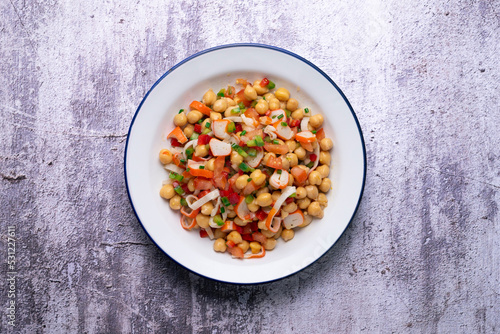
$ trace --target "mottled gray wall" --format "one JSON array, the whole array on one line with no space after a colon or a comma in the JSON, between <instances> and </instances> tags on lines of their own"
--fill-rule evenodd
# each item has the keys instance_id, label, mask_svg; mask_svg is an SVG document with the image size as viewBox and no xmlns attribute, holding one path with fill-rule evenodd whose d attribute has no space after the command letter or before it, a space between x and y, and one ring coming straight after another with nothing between
<instances>
[{"instance_id":1,"label":"mottled gray wall","mask_svg":"<svg viewBox=\"0 0 500 334\"><path fill-rule=\"evenodd\" d=\"M500 332L500 232L498 212L500 180L500 102L499 50L500 2L489 0L451 1L376 0L265 2L163 1L27 1L5 0L0 3L0 229L1 332L42 333L189 333L360 333L491 333ZM313 61L338 83L357 112L366 140L368 167L365 193L357 215L338 243L320 261L290 278L260 286L232 286L203 279L181 268L157 249L143 232L127 200L122 163L128 125L144 94L163 72L184 58L208 47L234 42L259 42L283 47ZM7 324L7 225L16 227L16 331Z\"/></svg>"}]
</instances>

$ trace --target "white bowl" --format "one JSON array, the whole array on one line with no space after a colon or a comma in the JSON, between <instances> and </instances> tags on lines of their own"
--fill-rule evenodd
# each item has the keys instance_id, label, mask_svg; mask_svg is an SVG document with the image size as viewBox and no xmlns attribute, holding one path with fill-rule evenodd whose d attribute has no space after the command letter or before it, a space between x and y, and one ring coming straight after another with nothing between
<instances>
[{"instance_id":1,"label":"white bowl","mask_svg":"<svg viewBox=\"0 0 500 334\"><path fill-rule=\"evenodd\" d=\"M267 282L288 276L308 266L328 251L345 230L357 209L363 192L366 168L366 156L363 138L359 124L352 108L343 93L327 75L314 65L300 56L279 48L257 44L236 44L217 47L200 52L177 64L163 75L152 87L140 104L130 126L125 152L125 179L130 200L138 219L146 232L157 246L176 262L195 273L215 280L232 283L251 284ZM332 188L327 195L329 202L322 220L315 219L307 228L297 229L293 240L286 242L280 239L275 249L260 259L238 260L225 253L213 252L213 242L207 238L200 238L198 231L185 231L180 224L180 213L171 210L167 202L158 195L163 182L169 176L158 160L158 152L166 146L165 136L173 129L173 116L182 108L187 109L191 101L200 100L205 91L211 87L215 92L229 84L234 85L236 78L246 78L251 81L268 77L279 87L286 87L302 106L309 106L313 113L321 113L325 120L324 127L327 136L333 139L331 178Z\"/></svg>"}]
</instances>

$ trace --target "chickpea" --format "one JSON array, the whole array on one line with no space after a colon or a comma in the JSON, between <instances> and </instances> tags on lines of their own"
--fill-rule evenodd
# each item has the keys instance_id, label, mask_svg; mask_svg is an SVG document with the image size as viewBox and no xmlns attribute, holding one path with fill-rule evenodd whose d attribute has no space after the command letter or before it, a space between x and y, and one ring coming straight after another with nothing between
<instances>
[{"instance_id":1,"label":"chickpea","mask_svg":"<svg viewBox=\"0 0 500 334\"><path fill-rule=\"evenodd\" d=\"M287 102L281 101L280 102L280 108L284 110L286 109Z\"/></svg>"},{"instance_id":2,"label":"chickpea","mask_svg":"<svg viewBox=\"0 0 500 334\"><path fill-rule=\"evenodd\" d=\"M324 120L322 115L321 114L317 114L310 117L309 123L312 127L317 128L321 127L323 123Z\"/></svg>"},{"instance_id":3,"label":"chickpea","mask_svg":"<svg viewBox=\"0 0 500 334\"><path fill-rule=\"evenodd\" d=\"M328 178L324 178L319 186L319 190L325 193L329 191L331 188L331 180Z\"/></svg>"},{"instance_id":4,"label":"chickpea","mask_svg":"<svg viewBox=\"0 0 500 334\"><path fill-rule=\"evenodd\" d=\"M295 212L297 209L297 204L295 202L291 202L291 203L285 205L281 210L289 213Z\"/></svg>"},{"instance_id":5,"label":"chickpea","mask_svg":"<svg viewBox=\"0 0 500 334\"><path fill-rule=\"evenodd\" d=\"M214 251L218 252L222 252L223 253L226 251L227 247L224 239L223 238L220 238L216 239L213 245L213 247Z\"/></svg>"},{"instance_id":6,"label":"chickpea","mask_svg":"<svg viewBox=\"0 0 500 334\"><path fill-rule=\"evenodd\" d=\"M298 101L296 99L292 98L291 98L287 101L286 105L286 109L290 110L292 112L296 110L297 110L298 106Z\"/></svg>"},{"instance_id":7,"label":"chickpea","mask_svg":"<svg viewBox=\"0 0 500 334\"><path fill-rule=\"evenodd\" d=\"M289 177L288 186L293 186L294 180L294 179L293 175L289 174Z\"/></svg>"},{"instance_id":8,"label":"chickpea","mask_svg":"<svg viewBox=\"0 0 500 334\"><path fill-rule=\"evenodd\" d=\"M201 208L201 213L205 215L210 216L212 211L214 208L212 202L208 202L204 204L203 204Z\"/></svg>"},{"instance_id":9,"label":"chickpea","mask_svg":"<svg viewBox=\"0 0 500 334\"><path fill-rule=\"evenodd\" d=\"M275 236L276 233L274 232L272 232L268 230L261 230L261 232L266 238L270 238Z\"/></svg>"},{"instance_id":10,"label":"chickpea","mask_svg":"<svg viewBox=\"0 0 500 334\"><path fill-rule=\"evenodd\" d=\"M286 155L282 155L283 156L280 156L281 161L282 159L282 169L285 170L289 170L290 168L290 162L287 158Z\"/></svg>"},{"instance_id":11,"label":"chickpea","mask_svg":"<svg viewBox=\"0 0 500 334\"><path fill-rule=\"evenodd\" d=\"M234 220L234 222L236 225L244 227L245 226L249 223L246 221L241 220L239 217L235 217Z\"/></svg>"},{"instance_id":12,"label":"chickpea","mask_svg":"<svg viewBox=\"0 0 500 334\"><path fill-rule=\"evenodd\" d=\"M225 110L224 115L226 117L237 116L241 114L241 112L240 111L236 113L233 113L232 110L235 109L240 108L237 106L231 106L229 107Z\"/></svg>"},{"instance_id":13,"label":"chickpea","mask_svg":"<svg viewBox=\"0 0 500 334\"><path fill-rule=\"evenodd\" d=\"M322 207L326 207L328 203L328 200L325 194L323 193L319 193L317 200L317 201Z\"/></svg>"},{"instance_id":14,"label":"chickpea","mask_svg":"<svg viewBox=\"0 0 500 334\"><path fill-rule=\"evenodd\" d=\"M250 85L247 85L244 90L244 95L246 99L252 101L256 99L258 95L256 89Z\"/></svg>"},{"instance_id":15,"label":"chickpea","mask_svg":"<svg viewBox=\"0 0 500 334\"><path fill-rule=\"evenodd\" d=\"M180 196L176 194L170 200L169 204L171 209L176 210L180 210L181 206L180 199L181 201L181 196Z\"/></svg>"},{"instance_id":16,"label":"chickpea","mask_svg":"<svg viewBox=\"0 0 500 334\"><path fill-rule=\"evenodd\" d=\"M297 203L300 209L305 210L303 209L307 209L311 202L309 198L306 197L306 198L301 199L297 201Z\"/></svg>"},{"instance_id":17,"label":"chickpea","mask_svg":"<svg viewBox=\"0 0 500 334\"><path fill-rule=\"evenodd\" d=\"M321 151L319 157L319 161L322 165L323 164L330 166L330 163L331 157L330 153L325 151Z\"/></svg>"},{"instance_id":18,"label":"chickpea","mask_svg":"<svg viewBox=\"0 0 500 334\"><path fill-rule=\"evenodd\" d=\"M323 138L320 142L320 144L321 150L326 151L328 151L332 149L333 147L333 143L331 139L329 138Z\"/></svg>"},{"instance_id":19,"label":"chickpea","mask_svg":"<svg viewBox=\"0 0 500 334\"><path fill-rule=\"evenodd\" d=\"M227 105L228 107L232 106L236 106L238 104L235 102L236 101L228 97L223 98L227 101Z\"/></svg>"},{"instance_id":20,"label":"chickpea","mask_svg":"<svg viewBox=\"0 0 500 334\"><path fill-rule=\"evenodd\" d=\"M273 238L268 238L266 242L265 243L264 248L267 250L273 250L275 248L277 241Z\"/></svg>"},{"instance_id":21,"label":"chickpea","mask_svg":"<svg viewBox=\"0 0 500 334\"><path fill-rule=\"evenodd\" d=\"M249 210L252 212L257 212L260 208L260 206L255 203L255 201L247 205Z\"/></svg>"},{"instance_id":22,"label":"chickpea","mask_svg":"<svg viewBox=\"0 0 500 334\"><path fill-rule=\"evenodd\" d=\"M194 192L196 190L195 187L194 183L194 179L190 179L188 182L188 189L192 192Z\"/></svg>"},{"instance_id":23,"label":"chickpea","mask_svg":"<svg viewBox=\"0 0 500 334\"><path fill-rule=\"evenodd\" d=\"M186 137L189 138L191 137L194 132L194 126L192 124L188 124L184 129L183 131Z\"/></svg>"},{"instance_id":24,"label":"chickpea","mask_svg":"<svg viewBox=\"0 0 500 334\"><path fill-rule=\"evenodd\" d=\"M293 152L297 147L296 142L293 140L288 140L286 141L285 142L285 143L288 147L289 152Z\"/></svg>"},{"instance_id":25,"label":"chickpea","mask_svg":"<svg viewBox=\"0 0 500 334\"><path fill-rule=\"evenodd\" d=\"M307 197L313 200L315 200L317 198L318 194L318 188L316 186L312 185L309 185L305 187L306 193L307 193Z\"/></svg>"},{"instance_id":26,"label":"chickpea","mask_svg":"<svg viewBox=\"0 0 500 334\"><path fill-rule=\"evenodd\" d=\"M291 229L284 229L281 234L281 236L284 241L288 241L294 238L294 234L295 234L293 230Z\"/></svg>"},{"instance_id":27,"label":"chickpea","mask_svg":"<svg viewBox=\"0 0 500 334\"><path fill-rule=\"evenodd\" d=\"M258 195L256 200L256 204L262 207L270 206L272 203L272 197L270 193L263 193L259 195Z\"/></svg>"},{"instance_id":28,"label":"chickpea","mask_svg":"<svg viewBox=\"0 0 500 334\"><path fill-rule=\"evenodd\" d=\"M302 228L308 226L312 221L312 216L311 216L306 213L308 212L304 213L304 222L299 226Z\"/></svg>"},{"instance_id":29,"label":"chickpea","mask_svg":"<svg viewBox=\"0 0 500 334\"><path fill-rule=\"evenodd\" d=\"M256 195L257 197L261 194L265 193L269 193L269 191L268 187L262 187L264 188L260 188L257 192Z\"/></svg>"},{"instance_id":30,"label":"chickpea","mask_svg":"<svg viewBox=\"0 0 500 334\"><path fill-rule=\"evenodd\" d=\"M300 147L297 147L299 148L296 148L294 152L296 155L298 159L303 160L305 158L306 154L306 152L304 148Z\"/></svg>"},{"instance_id":31,"label":"chickpea","mask_svg":"<svg viewBox=\"0 0 500 334\"><path fill-rule=\"evenodd\" d=\"M237 247L241 248L243 251L243 253L247 252L249 248L249 242L245 240L244 240L240 243L239 243Z\"/></svg>"},{"instance_id":32,"label":"chickpea","mask_svg":"<svg viewBox=\"0 0 500 334\"><path fill-rule=\"evenodd\" d=\"M196 110L191 110L187 115L187 120L189 123L193 124L197 123L202 117L204 115L200 112Z\"/></svg>"},{"instance_id":33,"label":"chickpea","mask_svg":"<svg viewBox=\"0 0 500 334\"><path fill-rule=\"evenodd\" d=\"M252 172L250 176L255 184L258 186L262 185L265 182L266 178L265 174L264 174L259 170L261 169L256 169L256 170Z\"/></svg>"},{"instance_id":34,"label":"chickpea","mask_svg":"<svg viewBox=\"0 0 500 334\"><path fill-rule=\"evenodd\" d=\"M278 88L274 93L277 99L281 101L287 101L290 97L290 92L285 88Z\"/></svg>"},{"instance_id":35,"label":"chickpea","mask_svg":"<svg viewBox=\"0 0 500 334\"><path fill-rule=\"evenodd\" d=\"M289 213L285 211L281 211L281 217L282 219L286 218L289 214Z\"/></svg>"},{"instance_id":36,"label":"chickpea","mask_svg":"<svg viewBox=\"0 0 500 334\"><path fill-rule=\"evenodd\" d=\"M281 195L281 191L277 190L278 191L274 191L271 196L272 197L272 201L275 202Z\"/></svg>"},{"instance_id":37,"label":"chickpea","mask_svg":"<svg viewBox=\"0 0 500 334\"><path fill-rule=\"evenodd\" d=\"M204 156L208 155L208 150L205 145L199 145L195 148L195 152L196 156L201 157L206 157Z\"/></svg>"},{"instance_id":38,"label":"chickpea","mask_svg":"<svg viewBox=\"0 0 500 334\"><path fill-rule=\"evenodd\" d=\"M161 188L160 192L160 196L163 198L168 200L172 198L176 194L174 190L174 187L170 184L166 184Z\"/></svg>"},{"instance_id":39,"label":"chickpea","mask_svg":"<svg viewBox=\"0 0 500 334\"><path fill-rule=\"evenodd\" d=\"M228 103L226 99L220 99L216 101L215 101L213 105L213 110L220 113L221 112L225 111L228 107Z\"/></svg>"},{"instance_id":40,"label":"chickpea","mask_svg":"<svg viewBox=\"0 0 500 334\"><path fill-rule=\"evenodd\" d=\"M209 89L203 96L202 101L205 105L209 106L213 104L216 101L217 97L215 93L214 93L212 89Z\"/></svg>"},{"instance_id":41,"label":"chickpea","mask_svg":"<svg viewBox=\"0 0 500 334\"><path fill-rule=\"evenodd\" d=\"M265 220L260 221L258 223L258 228L262 231L260 232L264 231L268 231L266 226L265 223L266 223Z\"/></svg>"},{"instance_id":42,"label":"chickpea","mask_svg":"<svg viewBox=\"0 0 500 334\"><path fill-rule=\"evenodd\" d=\"M269 92L267 93L262 97L269 102L270 100L275 99L276 99L275 95L273 93Z\"/></svg>"},{"instance_id":43,"label":"chickpea","mask_svg":"<svg viewBox=\"0 0 500 334\"><path fill-rule=\"evenodd\" d=\"M180 113L175 115L174 118L174 123L176 126L183 127L187 122L187 118L183 111Z\"/></svg>"},{"instance_id":44,"label":"chickpea","mask_svg":"<svg viewBox=\"0 0 500 334\"><path fill-rule=\"evenodd\" d=\"M269 110L275 110L280 109L281 105L280 107L280 101L278 99L274 98L274 99L269 100Z\"/></svg>"},{"instance_id":45,"label":"chickpea","mask_svg":"<svg viewBox=\"0 0 500 334\"><path fill-rule=\"evenodd\" d=\"M320 185L322 181L321 175L320 173L316 171L312 171L309 175L308 178L310 186L311 185Z\"/></svg>"},{"instance_id":46,"label":"chickpea","mask_svg":"<svg viewBox=\"0 0 500 334\"><path fill-rule=\"evenodd\" d=\"M260 243L253 241L251 242L250 242L249 246L251 250L252 253L255 254L259 253L261 251L261 247Z\"/></svg>"},{"instance_id":47,"label":"chickpea","mask_svg":"<svg viewBox=\"0 0 500 334\"><path fill-rule=\"evenodd\" d=\"M247 179L250 177L247 175L243 174L236 179L235 184L236 188L237 188L240 190L244 189L247 185L248 183Z\"/></svg>"},{"instance_id":48,"label":"chickpea","mask_svg":"<svg viewBox=\"0 0 500 334\"><path fill-rule=\"evenodd\" d=\"M301 199L306 198L307 194L307 193L304 187L297 187L296 190L296 199Z\"/></svg>"},{"instance_id":49,"label":"chickpea","mask_svg":"<svg viewBox=\"0 0 500 334\"><path fill-rule=\"evenodd\" d=\"M227 234L228 233L222 232L222 230L218 228L216 229L214 229L214 238L216 239L221 238L225 238Z\"/></svg>"},{"instance_id":50,"label":"chickpea","mask_svg":"<svg viewBox=\"0 0 500 334\"><path fill-rule=\"evenodd\" d=\"M218 120L222 119L222 115L220 113L216 112L211 112L210 115L210 121L213 122L216 120Z\"/></svg>"},{"instance_id":51,"label":"chickpea","mask_svg":"<svg viewBox=\"0 0 500 334\"><path fill-rule=\"evenodd\" d=\"M330 172L330 168L326 165L322 165L316 168L317 169L315 170L319 172L322 178L327 178Z\"/></svg>"},{"instance_id":52,"label":"chickpea","mask_svg":"<svg viewBox=\"0 0 500 334\"><path fill-rule=\"evenodd\" d=\"M167 149L162 149L159 154L159 159L162 164L166 165L171 163L173 158L172 153Z\"/></svg>"},{"instance_id":53,"label":"chickpea","mask_svg":"<svg viewBox=\"0 0 500 334\"><path fill-rule=\"evenodd\" d=\"M269 103L265 100L262 99L256 104L255 108L258 114L263 115L269 110Z\"/></svg>"},{"instance_id":54,"label":"chickpea","mask_svg":"<svg viewBox=\"0 0 500 334\"><path fill-rule=\"evenodd\" d=\"M280 224L280 226L278 230L274 235L273 238L275 239L279 239L279 238L281 235L283 228ZM288 215L286 212L285 218L286 216L287 215Z\"/></svg>"},{"instance_id":55,"label":"chickpea","mask_svg":"<svg viewBox=\"0 0 500 334\"><path fill-rule=\"evenodd\" d=\"M262 87L260 84L261 81L259 80L257 80L253 82L253 87L256 91L259 96L263 95L269 92L269 90L267 86Z\"/></svg>"},{"instance_id":56,"label":"chickpea","mask_svg":"<svg viewBox=\"0 0 500 334\"><path fill-rule=\"evenodd\" d=\"M236 216L236 215L235 211L231 210L228 210L227 213L227 217L230 218L235 218Z\"/></svg>"},{"instance_id":57,"label":"chickpea","mask_svg":"<svg viewBox=\"0 0 500 334\"><path fill-rule=\"evenodd\" d=\"M289 162L289 167L291 168L297 165L298 165L298 158L296 154L294 153L287 153L285 156L286 158Z\"/></svg>"},{"instance_id":58,"label":"chickpea","mask_svg":"<svg viewBox=\"0 0 500 334\"><path fill-rule=\"evenodd\" d=\"M314 201L309 206L307 210L308 214L315 217L320 218L322 218L324 214L319 203L320 202Z\"/></svg>"},{"instance_id":59,"label":"chickpea","mask_svg":"<svg viewBox=\"0 0 500 334\"><path fill-rule=\"evenodd\" d=\"M271 156L275 158L276 158L276 154L274 153L265 153L265 154L262 161L263 164L266 165L268 161Z\"/></svg>"},{"instance_id":60,"label":"chickpea","mask_svg":"<svg viewBox=\"0 0 500 334\"><path fill-rule=\"evenodd\" d=\"M291 116L293 119L302 120L304 116L304 110L302 109L296 109L296 110L292 112Z\"/></svg>"},{"instance_id":61,"label":"chickpea","mask_svg":"<svg viewBox=\"0 0 500 334\"><path fill-rule=\"evenodd\" d=\"M242 237L240 233L236 231L232 231L227 235L227 239L228 241L232 241L236 244L238 244L242 242Z\"/></svg>"},{"instance_id":62,"label":"chickpea","mask_svg":"<svg viewBox=\"0 0 500 334\"><path fill-rule=\"evenodd\" d=\"M207 122L209 125L208 129L209 128L211 127L211 123L209 118L206 118L206 120L205 118L201 124L201 128L204 129L208 128L206 126Z\"/></svg>"},{"instance_id":63,"label":"chickpea","mask_svg":"<svg viewBox=\"0 0 500 334\"><path fill-rule=\"evenodd\" d=\"M201 228L205 228L209 227L209 216L204 215L201 213L199 213L196 217L196 221L199 227Z\"/></svg>"},{"instance_id":64,"label":"chickpea","mask_svg":"<svg viewBox=\"0 0 500 334\"><path fill-rule=\"evenodd\" d=\"M237 151L232 151L230 157L231 163L235 165L238 165L242 163L243 161L243 157L236 152Z\"/></svg>"}]
</instances>

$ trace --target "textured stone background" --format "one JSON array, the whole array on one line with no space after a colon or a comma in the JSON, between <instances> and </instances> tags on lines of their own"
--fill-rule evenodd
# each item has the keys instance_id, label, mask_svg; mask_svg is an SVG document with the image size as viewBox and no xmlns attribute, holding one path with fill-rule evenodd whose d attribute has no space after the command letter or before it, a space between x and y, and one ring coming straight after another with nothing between
<instances>
[{"instance_id":1,"label":"textured stone background","mask_svg":"<svg viewBox=\"0 0 500 334\"><path fill-rule=\"evenodd\" d=\"M5 0L0 2L0 215L1 219L0 278L1 332L42 333L190 333L402 333L499 333L500 329L500 231L498 210L500 181L500 61L500 2L495 0L444 1L440 0L374 0L270 2L158 1L37 1ZM144 94L162 73L182 59L208 47L234 42L259 42L286 48L314 62L335 80L347 96L358 115L366 140L368 163L366 189L359 211L342 238L321 260L295 276L262 286L231 286L200 278L175 264L153 245L137 222L126 195L122 163L127 130L134 113ZM16 329L7 326L6 241L7 225L16 225L17 238Z\"/></svg>"}]
</instances>

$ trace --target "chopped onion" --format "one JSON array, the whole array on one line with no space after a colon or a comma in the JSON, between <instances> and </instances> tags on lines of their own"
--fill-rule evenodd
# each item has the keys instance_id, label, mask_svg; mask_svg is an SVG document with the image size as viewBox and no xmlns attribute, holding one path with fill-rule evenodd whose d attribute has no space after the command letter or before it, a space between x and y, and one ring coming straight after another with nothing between
<instances>
[{"instance_id":1,"label":"chopped onion","mask_svg":"<svg viewBox=\"0 0 500 334\"><path fill-rule=\"evenodd\" d=\"M171 171L178 174L182 175L182 174L185 170L179 167L172 163L165 165L164 168L165 169L169 171Z\"/></svg>"},{"instance_id":2,"label":"chopped onion","mask_svg":"<svg viewBox=\"0 0 500 334\"><path fill-rule=\"evenodd\" d=\"M221 204L221 198L220 195L217 199L217 201L216 205L212 211L211 212L211 217L215 216L217 213Z\"/></svg>"},{"instance_id":3,"label":"chopped onion","mask_svg":"<svg viewBox=\"0 0 500 334\"><path fill-rule=\"evenodd\" d=\"M169 184L172 184L173 183L172 179L169 178L162 181L162 186Z\"/></svg>"},{"instance_id":4,"label":"chopped onion","mask_svg":"<svg viewBox=\"0 0 500 334\"><path fill-rule=\"evenodd\" d=\"M308 131L308 125L310 117L303 117L303 118L300 125L301 127L301 131Z\"/></svg>"},{"instance_id":5,"label":"chopped onion","mask_svg":"<svg viewBox=\"0 0 500 334\"><path fill-rule=\"evenodd\" d=\"M287 186L282 192L282 193L275 203L272 210L274 212L273 214L268 216L266 220L266 222L270 219L272 220L271 225L267 227L270 228L274 223L274 217L288 197L292 195L292 194L296 192L296 187L294 186ZM277 228L270 229L271 232L275 232L279 229L279 225Z\"/></svg>"},{"instance_id":6,"label":"chopped onion","mask_svg":"<svg viewBox=\"0 0 500 334\"><path fill-rule=\"evenodd\" d=\"M213 240L214 239L214 235L212 229L209 227L203 229L207 232L207 233L209 237L209 238Z\"/></svg>"},{"instance_id":7,"label":"chopped onion","mask_svg":"<svg viewBox=\"0 0 500 334\"><path fill-rule=\"evenodd\" d=\"M316 155L316 159L313 166L308 172L308 174L312 172L318 165L319 161L320 150L320 146L319 143L316 143L316 147L314 153Z\"/></svg>"},{"instance_id":8,"label":"chopped onion","mask_svg":"<svg viewBox=\"0 0 500 334\"><path fill-rule=\"evenodd\" d=\"M220 196L220 193L218 189L215 189L204 196L200 199L193 203L189 203L189 200L188 202L188 206L193 210L195 210L199 208L204 204L210 201L215 199Z\"/></svg>"}]
</instances>

